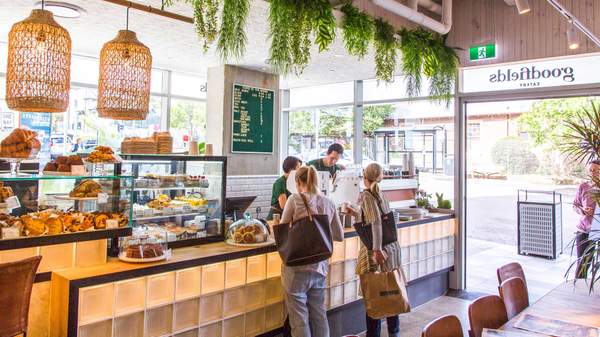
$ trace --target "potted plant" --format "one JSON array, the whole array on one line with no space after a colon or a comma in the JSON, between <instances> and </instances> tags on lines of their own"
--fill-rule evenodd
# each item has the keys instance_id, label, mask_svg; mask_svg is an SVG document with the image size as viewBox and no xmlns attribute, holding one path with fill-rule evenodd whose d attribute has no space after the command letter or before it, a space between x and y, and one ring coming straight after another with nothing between
<instances>
[{"instance_id":1,"label":"potted plant","mask_svg":"<svg viewBox=\"0 0 600 337\"><path fill-rule=\"evenodd\" d=\"M600 110L596 104L592 102L590 109L583 109L576 114L574 119L565 121L566 131L561 149L571 160L577 161L583 163L588 163L596 159L600 158ZM589 234L587 242L580 243L586 247L582 255L572 262L565 275L565 279L571 275L573 270L578 274L577 266L581 265L585 266L590 293L594 290L595 285L600 278L600 231L594 228L594 222L600 221L596 216L592 221L592 229ZM589 177L594 186L588 192L597 205L600 203L600 179L596 177ZM576 249L577 243L575 239L570 242L572 252Z\"/></svg>"}]
</instances>

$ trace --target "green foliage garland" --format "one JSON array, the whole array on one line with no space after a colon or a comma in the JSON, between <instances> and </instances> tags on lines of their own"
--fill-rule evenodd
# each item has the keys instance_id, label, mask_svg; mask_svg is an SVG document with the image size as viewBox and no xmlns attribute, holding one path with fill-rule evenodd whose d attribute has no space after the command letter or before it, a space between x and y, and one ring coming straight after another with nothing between
<instances>
[{"instance_id":1,"label":"green foliage garland","mask_svg":"<svg viewBox=\"0 0 600 337\"><path fill-rule=\"evenodd\" d=\"M352 55L356 56L360 59L364 58L368 52L369 43L373 40L374 30L375 30L373 20L369 15L361 11L352 5L350 1L344 4L341 8L341 10L345 15L342 25L343 37L347 51Z\"/></svg>"},{"instance_id":2,"label":"green foliage garland","mask_svg":"<svg viewBox=\"0 0 600 337\"><path fill-rule=\"evenodd\" d=\"M335 20L330 2L326 0L272 0L270 4L269 19L269 33L271 40L270 57L269 62L278 73L287 74L294 72L298 75L302 73L310 60L311 34L316 34L315 42L319 47L319 51L325 51L335 38Z\"/></svg>"},{"instance_id":3,"label":"green foliage garland","mask_svg":"<svg viewBox=\"0 0 600 337\"><path fill-rule=\"evenodd\" d=\"M214 42L218 35L217 22L217 13L219 6L218 0L193 0L194 16L194 22L198 36L203 42L204 51L207 52L210 45Z\"/></svg>"},{"instance_id":4,"label":"green foliage garland","mask_svg":"<svg viewBox=\"0 0 600 337\"><path fill-rule=\"evenodd\" d=\"M451 98L459 63L458 55L454 49L446 45L447 36L431 32L420 27L414 30L402 29L400 32L401 40L400 49L402 53L402 71L406 77L407 93L409 97L415 97L421 95L422 75L423 74L430 79L430 90L429 94L434 100L441 101L445 101L448 105Z\"/></svg>"},{"instance_id":5,"label":"green foliage garland","mask_svg":"<svg viewBox=\"0 0 600 337\"><path fill-rule=\"evenodd\" d=\"M380 19L375 19L375 33L374 37L376 77L378 80L382 80L386 82L392 82L394 77L394 73L396 65L397 49L398 44L396 40L393 27L388 23Z\"/></svg>"},{"instance_id":6,"label":"green foliage garland","mask_svg":"<svg viewBox=\"0 0 600 337\"><path fill-rule=\"evenodd\" d=\"M227 60L231 57L239 59L244 55L247 41L245 30L246 22L250 7L249 0L224 0L223 4L222 21L219 33L219 39L217 44L217 48L223 60Z\"/></svg>"}]
</instances>

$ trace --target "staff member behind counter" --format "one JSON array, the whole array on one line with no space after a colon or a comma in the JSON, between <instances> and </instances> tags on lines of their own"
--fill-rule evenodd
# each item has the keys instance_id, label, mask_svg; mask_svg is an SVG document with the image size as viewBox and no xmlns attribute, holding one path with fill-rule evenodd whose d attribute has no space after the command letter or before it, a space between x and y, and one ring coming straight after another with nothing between
<instances>
[{"instance_id":1,"label":"staff member behind counter","mask_svg":"<svg viewBox=\"0 0 600 337\"><path fill-rule=\"evenodd\" d=\"M271 203L271 207L267 220L273 220L273 214L277 214L281 215L285 206L287 199L291 193L287 189L287 179L291 171L299 169L302 165L302 161L298 158L293 156L287 156L283 162L282 167L284 174L275 181L273 185Z\"/></svg>"},{"instance_id":2,"label":"staff member behind counter","mask_svg":"<svg viewBox=\"0 0 600 337\"><path fill-rule=\"evenodd\" d=\"M331 177L335 177L337 171L343 170L346 168L341 165L337 164L343 154L344 150L343 145L336 143L329 146L325 157L318 159L313 160L308 162L308 166L313 166L318 171L330 172Z\"/></svg>"}]
</instances>

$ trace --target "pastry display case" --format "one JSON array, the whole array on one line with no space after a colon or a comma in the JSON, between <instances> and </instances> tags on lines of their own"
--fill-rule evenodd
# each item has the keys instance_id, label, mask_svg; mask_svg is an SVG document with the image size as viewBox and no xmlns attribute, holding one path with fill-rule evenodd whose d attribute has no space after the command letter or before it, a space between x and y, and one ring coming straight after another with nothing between
<instances>
[{"instance_id":1,"label":"pastry display case","mask_svg":"<svg viewBox=\"0 0 600 337\"><path fill-rule=\"evenodd\" d=\"M157 226L148 226L142 225L134 228L131 236L121 238L119 245L120 251L119 258L126 262L148 262L157 261L168 258L170 254L170 252L167 247L167 233L165 229Z\"/></svg>"},{"instance_id":2,"label":"pastry display case","mask_svg":"<svg viewBox=\"0 0 600 337\"><path fill-rule=\"evenodd\" d=\"M174 155L132 154L120 154L122 162L115 165L115 172L134 176L132 182L132 223L134 228L151 229L160 228L166 230L166 239L170 248L174 248L210 242L220 241L224 239L223 225L226 176L226 157Z\"/></svg>"},{"instance_id":3,"label":"pastry display case","mask_svg":"<svg viewBox=\"0 0 600 337\"><path fill-rule=\"evenodd\" d=\"M45 246L65 243L113 238L130 235L132 212L129 199L133 191L126 191L133 183L133 176L92 176L29 174L9 175L0 175L0 250Z\"/></svg>"}]
</instances>

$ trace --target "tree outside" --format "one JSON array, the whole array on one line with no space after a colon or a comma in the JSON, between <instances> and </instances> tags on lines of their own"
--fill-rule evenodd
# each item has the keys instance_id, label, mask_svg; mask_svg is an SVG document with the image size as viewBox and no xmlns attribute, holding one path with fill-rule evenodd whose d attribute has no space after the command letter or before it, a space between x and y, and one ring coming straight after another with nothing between
<instances>
[{"instance_id":1,"label":"tree outside","mask_svg":"<svg viewBox=\"0 0 600 337\"><path fill-rule=\"evenodd\" d=\"M562 143L566 134L565 120L574 120L577 112L590 106L590 101L600 102L599 98L579 97L576 98L566 98L541 100L533 103L530 111L521 115L518 120L518 124L522 131L526 132L532 145L540 157L541 173L547 173L563 177L580 175L583 171L581 165L565 158L558 149Z\"/></svg>"},{"instance_id":2,"label":"tree outside","mask_svg":"<svg viewBox=\"0 0 600 337\"><path fill-rule=\"evenodd\" d=\"M170 128L176 130L180 133L193 137L203 137L206 129L206 109L205 104L196 102L181 100L173 100L173 103L171 107L170 118Z\"/></svg>"}]
</instances>

